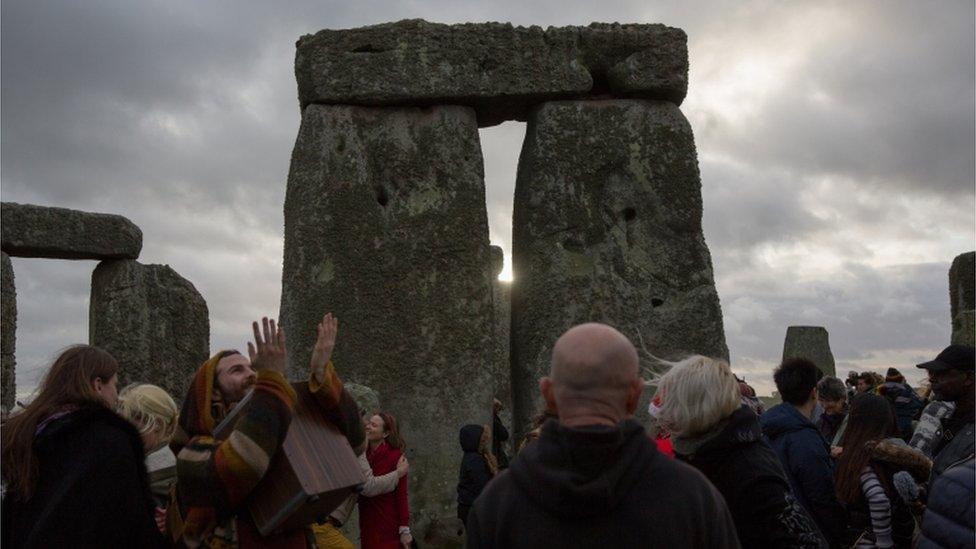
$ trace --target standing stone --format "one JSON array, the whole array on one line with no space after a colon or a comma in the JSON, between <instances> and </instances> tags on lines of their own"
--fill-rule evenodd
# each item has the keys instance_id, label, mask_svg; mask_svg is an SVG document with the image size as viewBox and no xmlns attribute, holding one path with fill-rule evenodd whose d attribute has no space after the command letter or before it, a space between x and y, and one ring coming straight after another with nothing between
<instances>
[{"instance_id":1,"label":"standing stone","mask_svg":"<svg viewBox=\"0 0 976 549\"><path fill-rule=\"evenodd\" d=\"M950 301L952 328L951 344L976 345L976 328L974 328L974 315L976 315L976 252L969 252L957 256L952 263L949 273Z\"/></svg>"},{"instance_id":2,"label":"standing stone","mask_svg":"<svg viewBox=\"0 0 976 549\"><path fill-rule=\"evenodd\" d=\"M4 412L10 411L15 404L16 394L16 383L15 354L17 313L15 281L11 260L7 254L0 252L0 395L0 406Z\"/></svg>"},{"instance_id":3,"label":"standing stone","mask_svg":"<svg viewBox=\"0 0 976 549\"><path fill-rule=\"evenodd\" d=\"M571 101L544 103L531 114L518 168L513 219L514 282L512 297L512 377L516 435L523 434L531 418L541 410L537 379L548 372L551 349L557 338L570 326L591 321L604 322L620 330L636 344L642 339L646 348L658 358L676 359L693 353L728 358L718 295L715 290L710 255L703 238L701 186L691 127L675 105L668 102L629 100L579 102Z\"/></svg>"},{"instance_id":4,"label":"standing stone","mask_svg":"<svg viewBox=\"0 0 976 549\"><path fill-rule=\"evenodd\" d=\"M497 279L504 267L504 254L502 248L495 246L491 246L492 272L492 298L494 333L494 343L493 374L495 383L494 397L502 403L502 410L499 417L507 429L512 426L512 402L511 379L510 342L511 307L511 282ZM505 446L506 454L511 458L515 443L510 437Z\"/></svg>"},{"instance_id":5,"label":"standing stone","mask_svg":"<svg viewBox=\"0 0 976 549\"><path fill-rule=\"evenodd\" d=\"M825 376L836 377L835 362L830 348L828 331L823 327L817 326L789 326L787 332L784 345L782 360L793 358L804 358L813 362Z\"/></svg>"},{"instance_id":6,"label":"standing stone","mask_svg":"<svg viewBox=\"0 0 976 549\"><path fill-rule=\"evenodd\" d=\"M152 383L166 389L178 403L182 401L195 371L209 356L209 321L207 304L192 284L166 265L144 265L132 260L102 261L93 272L90 304L89 333L90 343L109 351L120 364L119 383L120 387L132 382Z\"/></svg>"},{"instance_id":7,"label":"standing stone","mask_svg":"<svg viewBox=\"0 0 976 549\"><path fill-rule=\"evenodd\" d=\"M492 397L492 289L482 156L474 110L467 107L393 108L311 105L305 108L292 158L285 202L285 235L281 319L289 339L289 367L292 378L305 377L316 325L328 310L338 316L340 326L334 361L343 379L372 387L382 395L385 410L397 416L411 462L410 499L419 519L418 532L432 517L450 515L455 509L459 428L466 423L489 423Z\"/></svg>"},{"instance_id":8,"label":"standing stone","mask_svg":"<svg viewBox=\"0 0 976 549\"><path fill-rule=\"evenodd\" d=\"M17 257L68 259L137 259L142 246L142 231L128 219L120 215L91 213L70 209L3 202L0 206L3 222L0 231L0 248L9 255Z\"/></svg>"}]
</instances>

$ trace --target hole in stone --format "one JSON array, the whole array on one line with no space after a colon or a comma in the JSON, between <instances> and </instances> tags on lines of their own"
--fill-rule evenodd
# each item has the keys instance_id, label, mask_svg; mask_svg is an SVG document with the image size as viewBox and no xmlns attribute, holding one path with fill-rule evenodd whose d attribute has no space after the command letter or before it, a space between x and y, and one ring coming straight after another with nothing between
<instances>
[{"instance_id":1,"label":"hole in stone","mask_svg":"<svg viewBox=\"0 0 976 549\"><path fill-rule=\"evenodd\" d=\"M572 238L568 238L564 240L562 245L565 250L576 253L582 253L584 250L584 245L580 242Z\"/></svg>"},{"instance_id":2,"label":"hole in stone","mask_svg":"<svg viewBox=\"0 0 976 549\"><path fill-rule=\"evenodd\" d=\"M376 192L376 200L381 206L386 207L389 201L389 197L385 187L377 186L375 190Z\"/></svg>"},{"instance_id":3,"label":"hole in stone","mask_svg":"<svg viewBox=\"0 0 976 549\"><path fill-rule=\"evenodd\" d=\"M624 220L629 222L634 220L636 217L636 209L632 207L629 207L624 209L622 213Z\"/></svg>"},{"instance_id":4,"label":"hole in stone","mask_svg":"<svg viewBox=\"0 0 976 549\"><path fill-rule=\"evenodd\" d=\"M381 48L374 46L371 44L366 44L356 48L350 51L353 53L382 53L388 50Z\"/></svg>"},{"instance_id":5,"label":"hole in stone","mask_svg":"<svg viewBox=\"0 0 976 549\"><path fill-rule=\"evenodd\" d=\"M664 300L656 297L651 299L651 303L653 307L659 307L664 304Z\"/></svg>"}]
</instances>

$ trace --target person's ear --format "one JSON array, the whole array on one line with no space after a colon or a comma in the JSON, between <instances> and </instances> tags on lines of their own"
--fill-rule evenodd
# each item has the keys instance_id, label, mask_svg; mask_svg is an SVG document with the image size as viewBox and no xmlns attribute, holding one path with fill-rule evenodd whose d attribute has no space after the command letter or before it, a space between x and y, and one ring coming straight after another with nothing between
<instances>
[{"instance_id":1,"label":"person's ear","mask_svg":"<svg viewBox=\"0 0 976 549\"><path fill-rule=\"evenodd\" d=\"M632 382L627 394L626 409L627 416L633 415L638 407L639 401L645 387L644 379L638 378Z\"/></svg>"},{"instance_id":2,"label":"person's ear","mask_svg":"<svg viewBox=\"0 0 976 549\"><path fill-rule=\"evenodd\" d=\"M98 377L95 377L92 381L92 386L94 390L96 393L100 393L102 389L103 383L102 379Z\"/></svg>"},{"instance_id":3,"label":"person's ear","mask_svg":"<svg viewBox=\"0 0 976 549\"><path fill-rule=\"evenodd\" d=\"M558 414L558 410L555 402L553 386L551 378L547 377L542 377L539 381L539 387L547 409Z\"/></svg>"}]
</instances>

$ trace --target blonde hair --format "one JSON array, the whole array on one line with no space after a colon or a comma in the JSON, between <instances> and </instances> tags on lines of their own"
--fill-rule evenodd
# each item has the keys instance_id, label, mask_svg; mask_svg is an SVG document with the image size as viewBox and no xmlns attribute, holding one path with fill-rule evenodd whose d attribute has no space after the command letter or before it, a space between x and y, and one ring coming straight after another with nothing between
<instances>
[{"instance_id":1,"label":"blonde hair","mask_svg":"<svg viewBox=\"0 0 976 549\"><path fill-rule=\"evenodd\" d=\"M163 389L157 386L149 384L132 384L123 389L119 396L118 413L123 417L136 425L142 435L157 432L159 438L156 444L163 445L168 444L174 433L178 422L179 409L170 395Z\"/></svg>"},{"instance_id":2,"label":"blonde hair","mask_svg":"<svg viewBox=\"0 0 976 549\"><path fill-rule=\"evenodd\" d=\"M658 419L660 424L679 437L689 437L704 433L739 408L741 404L741 397L738 383L727 362L698 355L694 355L673 363L666 363L671 367L656 384L662 397L662 402Z\"/></svg>"}]
</instances>

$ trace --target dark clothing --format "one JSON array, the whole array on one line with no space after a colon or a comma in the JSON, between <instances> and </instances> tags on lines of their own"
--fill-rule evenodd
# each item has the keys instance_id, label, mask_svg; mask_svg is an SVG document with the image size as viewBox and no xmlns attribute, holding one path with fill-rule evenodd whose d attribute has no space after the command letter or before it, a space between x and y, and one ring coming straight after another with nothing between
<instances>
[{"instance_id":1,"label":"dark clothing","mask_svg":"<svg viewBox=\"0 0 976 549\"><path fill-rule=\"evenodd\" d=\"M468 515L472 506L459 503L457 507L457 516L462 522L466 524Z\"/></svg>"},{"instance_id":2,"label":"dark clothing","mask_svg":"<svg viewBox=\"0 0 976 549\"><path fill-rule=\"evenodd\" d=\"M836 414L829 414L825 412L820 416L819 431L827 443L831 444L848 413L848 408L845 403L843 412Z\"/></svg>"},{"instance_id":3,"label":"dark clothing","mask_svg":"<svg viewBox=\"0 0 976 549\"><path fill-rule=\"evenodd\" d=\"M809 512L827 541L832 547L842 543L845 530L845 512L837 500L834 489L834 464L829 452L829 446L812 422L789 403L782 403L768 410L760 419L764 436L782 464L797 500Z\"/></svg>"},{"instance_id":4,"label":"dark clothing","mask_svg":"<svg viewBox=\"0 0 976 549\"><path fill-rule=\"evenodd\" d=\"M731 512L742 547L762 549L770 547L788 548L805 547L817 548L826 545L813 521L795 498L779 460L763 439L758 419L749 406L743 405L731 415L719 432L701 444L692 455L676 455L703 472L725 498Z\"/></svg>"},{"instance_id":5,"label":"dark clothing","mask_svg":"<svg viewBox=\"0 0 976 549\"><path fill-rule=\"evenodd\" d=\"M467 547L471 549L488 548L603 547L730 548L739 547L732 519L721 495L696 469L661 455L638 422L629 418L616 427L594 426L571 429L551 420L544 425L539 439L523 449L510 466L485 489L470 512L467 523Z\"/></svg>"},{"instance_id":6,"label":"dark clothing","mask_svg":"<svg viewBox=\"0 0 976 549\"><path fill-rule=\"evenodd\" d=\"M492 439L492 451L497 461L499 470L507 468L509 464L509 460L503 449L503 443L509 439L510 435L508 431L503 424L497 413L493 414Z\"/></svg>"},{"instance_id":7,"label":"dark clothing","mask_svg":"<svg viewBox=\"0 0 976 549\"><path fill-rule=\"evenodd\" d=\"M942 419L941 426L940 441L935 447L932 472L929 482L931 486L939 475L952 466L973 456L976 439L974 435L974 416L973 407L957 407L951 416Z\"/></svg>"},{"instance_id":8,"label":"dark clothing","mask_svg":"<svg viewBox=\"0 0 976 549\"><path fill-rule=\"evenodd\" d=\"M483 431L483 427L479 425L466 425L460 429L459 437L461 447L464 452L459 473L457 489L459 505L471 506L493 476L485 459L478 451L480 441Z\"/></svg>"},{"instance_id":9,"label":"dark clothing","mask_svg":"<svg viewBox=\"0 0 976 549\"><path fill-rule=\"evenodd\" d=\"M2 503L2 544L4 548L36 548L62 547L85 548L124 547L163 547L164 541L154 522L154 506L146 471L142 441L132 425L104 406L88 405L50 422L35 438L34 449L39 465L34 495L26 502L8 493Z\"/></svg>"},{"instance_id":10,"label":"dark clothing","mask_svg":"<svg viewBox=\"0 0 976 549\"><path fill-rule=\"evenodd\" d=\"M900 437L907 442L911 439L913 432L912 423L921 413L924 403L918 395L907 383L887 382L878 390L891 404L895 414Z\"/></svg>"},{"instance_id":11,"label":"dark clothing","mask_svg":"<svg viewBox=\"0 0 976 549\"><path fill-rule=\"evenodd\" d=\"M949 469L932 485L928 505L922 521L921 529L917 549L942 548L972 548L974 543L974 490L976 490L976 463L971 457L968 461Z\"/></svg>"}]
</instances>

